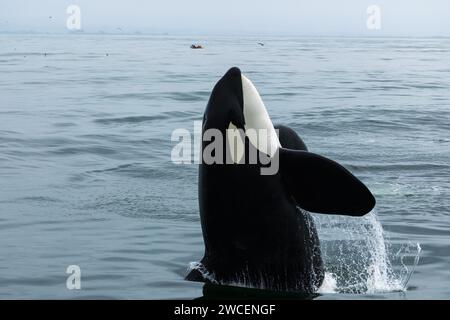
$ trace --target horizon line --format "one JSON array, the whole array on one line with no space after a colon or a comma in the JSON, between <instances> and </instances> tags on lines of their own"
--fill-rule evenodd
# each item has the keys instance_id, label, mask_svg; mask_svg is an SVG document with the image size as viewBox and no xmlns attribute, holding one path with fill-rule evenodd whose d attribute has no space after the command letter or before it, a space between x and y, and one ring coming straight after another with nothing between
<instances>
[{"instance_id":1,"label":"horizon line","mask_svg":"<svg viewBox=\"0 0 450 320\"><path fill-rule=\"evenodd\" d=\"M127 36L162 36L185 37L251 37L264 37L303 38L376 38L400 38L423 39L450 39L450 35L423 35L389 34L367 34L360 33L348 34L340 34L314 33L310 34L302 33L295 34L265 33L258 34L254 33L241 34L237 33L226 33L216 32L212 33L192 32L183 33L179 32L158 31L152 32L135 30L137 31L127 31L123 32L105 31L101 30L95 31L86 31L82 30L76 31L43 31L21 30L0 30L0 35L84 35L96 35Z\"/></svg>"}]
</instances>

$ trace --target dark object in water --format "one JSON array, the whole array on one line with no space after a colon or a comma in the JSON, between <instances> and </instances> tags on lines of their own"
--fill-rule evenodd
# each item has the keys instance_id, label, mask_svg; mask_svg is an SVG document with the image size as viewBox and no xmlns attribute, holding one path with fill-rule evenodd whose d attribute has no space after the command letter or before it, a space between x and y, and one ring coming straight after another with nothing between
<instances>
[{"instance_id":1,"label":"dark object in water","mask_svg":"<svg viewBox=\"0 0 450 320\"><path fill-rule=\"evenodd\" d=\"M201 45L192 44L190 47L192 49L203 49L203 46Z\"/></svg>"},{"instance_id":2,"label":"dark object in water","mask_svg":"<svg viewBox=\"0 0 450 320\"><path fill-rule=\"evenodd\" d=\"M233 159L233 147L221 146L222 156L218 162L208 163L202 159L199 169L199 198L201 222L205 246L205 255L201 261L202 269L192 269L186 280L212 282L210 278L220 284L237 284L241 286L266 289L271 291L313 293L322 285L325 275L317 231L313 219L307 211L325 214L337 214L353 216L363 216L372 210L376 200L366 186L346 169L334 161L310 152L295 131L285 126L273 126L258 92L249 79L244 76L238 68L231 68L214 87L204 115L202 136L208 130L213 129L225 135L231 124L243 131L242 149L243 159L248 159L251 154L264 153L270 156L272 164L279 162L279 169L271 175L261 175L261 169L266 165L262 163L225 164L227 159ZM265 129L267 145L258 144L254 137L245 134L251 130ZM202 142L202 154L211 147L211 141L207 139ZM276 128L280 131L277 137Z\"/></svg>"},{"instance_id":3,"label":"dark object in water","mask_svg":"<svg viewBox=\"0 0 450 320\"><path fill-rule=\"evenodd\" d=\"M258 43L260 46L264 46L265 44L261 42L258 42Z\"/></svg>"}]
</instances>

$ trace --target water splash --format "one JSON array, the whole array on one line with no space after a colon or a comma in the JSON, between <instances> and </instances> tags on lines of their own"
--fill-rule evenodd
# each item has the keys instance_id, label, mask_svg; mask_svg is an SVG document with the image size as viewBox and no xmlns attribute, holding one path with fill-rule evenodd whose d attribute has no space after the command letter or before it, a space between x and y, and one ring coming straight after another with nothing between
<instances>
[{"instance_id":1,"label":"water splash","mask_svg":"<svg viewBox=\"0 0 450 320\"><path fill-rule=\"evenodd\" d=\"M214 274L209 272L204 265L200 262L190 262L188 269L188 272L195 270L199 271L204 278L214 284L216 284L218 283L216 279L215 278Z\"/></svg>"},{"instance_id":2,"label":"water splash","mask_svg":"<svg viewBox=\"0 0 450 320\"><path fill-rule=\"evenodd\" d=\"M321 286L317 291L319 293L333 293L337 292L338 289L337 284L336 277L334 274L327 272L326 271L323 282Z\"/></svg>"},{"instance_id":3,"label":"water splash","mask_svg":"<svg viewBox=\"0 0 450 320\"><path fill-rule=\"evenodd\" d=\"M390 242L385 241L384 233L375 211L362 218L353 218L344 216L314 215L315 220L321 241L321 248L327 274L332 280L326 278L319 292L324 293L337 293L374 294L401 291L405 291L409 280L419 260L420 246L411 243L402 247L396 254L392 254ZM404 263L404 257L412 254L414 261L411 268ZM395 270L393 263L400 264L400 271ZM416 253L413 252L416 247Z\"/></svg>"},{"instance_id":4,"label":"water splash","mask_svg":"<svg viewBox=\"0 0 450 320\"><path fill-rule=\"evenodd\" d=\"M402 268L402 286L406 289L408 283L418 264L420 258L420 254L422 249L419 243L415 244L411 242L410 243L403 245L400 249L396 254L395 257L399 258ZM408 257L413 257L414 260L410 268L404 259Z\"/></svg>"},{"instance_id":5,"label":"water splash","mask_svg":"<svg viewBox=\"0 0 450 320\"><path fill-rule=\"evenodd\" d=\"M320 215L312 214L318 231L321 243L321 249L326 271L324 280L317 292L322 294L333 293L368 294L376 294L406 291L408 282L418 263L421 249L419 244L403 244L397 252L393 253L391 244L385 238L383 228L374 211L363 217L355 218L346 216ZM213 273L209 272L204 265L199 262L190 262L189 270L197 270L208 280L213 283L218 283ZM245 281L227 284L230 285L248 287ZM412 257L414 261L409 265L405 260ZM264 289L264 283L259 286L252 286Z\"/></svg>"}]
</instances>

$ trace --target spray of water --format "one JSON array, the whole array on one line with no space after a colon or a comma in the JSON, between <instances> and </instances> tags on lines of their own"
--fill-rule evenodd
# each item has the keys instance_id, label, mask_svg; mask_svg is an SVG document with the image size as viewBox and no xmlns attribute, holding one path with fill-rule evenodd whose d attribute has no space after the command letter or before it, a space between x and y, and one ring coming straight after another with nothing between
<instances>
[{"instance_id":1,"label":"spray of water","mask_svg":"<svg viewBox=\"0 0 450 320\"><path fill-rule=\"evenodd\" d=\"M389 242L385 240L384 233L375 211L361 218L355 218L344 216L320 215L313 215L315 223L319 233L322 255L326 269L325 278L322 285L318 290L319 293L338 293L371 294L405 291L409 280L415 268L419 261L420 245L410 243L402 245L396 253L392 253ZM189 270L195 269L201 272L205 278L213 283L217 283L213 275L200 262L191 262ZM413 263L408 265L405 261L409 257L413 257ZM392 262L396 263L395 269ZM233 284L240 286L244 284Z\"/></svg>"},{"instance_id":2,"label":"spray of water","mask_svg":"<svg viewBox=\"0 0 450 320\"><path fill-rule=\"evenodd\" d=\"M355 218L343 216L315 215L314 217L321 241L322 254L327 273L324 283L318 291L322 293L338 293L373 294L400 291L405 291L409 280L419 260L420 246L411 243L403 246L394 255L391 251L390 244L385 239L383 230L375 211L362 218ZM405 256L415 256L412 266L408 267L404 261ZM394 268L393 262L400 265Z\"/></svg>"},{"instance_id":3,"label":"spray of water","mask_svg":"<svg viewBox=\"0 0 450 320\"><path fill-rule=\"evenodd\" d=\"M217 280L215 279L214 274L210 273L206 268L201 262L190 262L188 269L188 271L195 270L199 271L202 274L203 278L209 281L214 284L218 284Z\"/></svg>"}]
</instances>

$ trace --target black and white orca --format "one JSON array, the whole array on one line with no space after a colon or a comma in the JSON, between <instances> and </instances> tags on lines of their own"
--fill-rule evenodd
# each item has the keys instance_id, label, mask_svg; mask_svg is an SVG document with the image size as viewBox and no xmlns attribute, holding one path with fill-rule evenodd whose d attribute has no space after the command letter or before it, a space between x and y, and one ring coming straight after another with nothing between
<instances>
[{"instance_id":1,"label":"black and white orca","mask_svg":"<svg viewBox=\"0 0 450 320\"><path fill-rule=\"evenodd\" d=\"M230 157L235 160L232 164L212 163L208 164L202 161L199 167L199 199L201 222L205 247L205 252L201 263L209 276L195 268L185 278L194 281L213 281L222 284L231 284L280 291L315 292L322 284L324 277L324 268L317 231L312 218L308 212L357 216L362 216L370 212L375 206L375 198L365 185L341 165L331 160L308 151L304 142L293 130L285 126L273 126L260 95L250 80L244 76L238 68L233 67L215 85L204 114L202 132L212 129L218 130L226 137L230 128L244 130L241 146L235 144L234 149L223 146L224 157ZM280 162L276 174L263 175L260 170L268 164L239 162L239 152L244 159L255 148L262 154ZM246 134L251 129L265 129L264 143ZM208 147L213 141L202 141L202 150Z\"/></svg>"}]
</instances>

